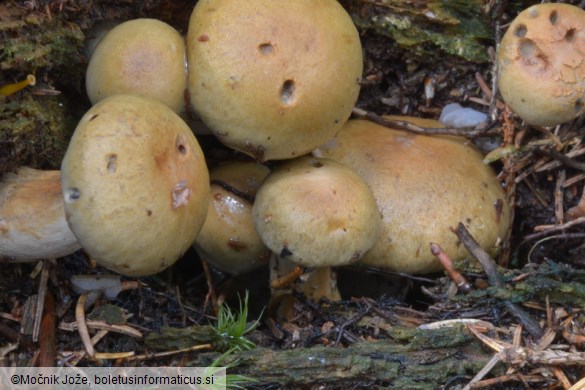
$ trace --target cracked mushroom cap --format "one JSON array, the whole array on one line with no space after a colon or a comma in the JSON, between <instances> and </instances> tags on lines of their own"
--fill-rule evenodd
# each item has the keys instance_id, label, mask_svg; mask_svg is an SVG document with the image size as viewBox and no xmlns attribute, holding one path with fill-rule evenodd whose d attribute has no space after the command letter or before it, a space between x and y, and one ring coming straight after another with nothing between
<instances>
[{"instance_id":1,"label":"cracked mushroom cap","mask_svg":"<svg viewBox=\"0 0 585 390\"><path fill-rule=\"evenodd\" d=\"M176 112L182 112L184 105L184 92L187 86L186 58L184 41L180 34L171 26L161 21L153 19L135 19L120 24L110 30L100 41L92 55L86 73L86 88L90 101L94 104L109 96L117 94L136 94L152 97L164 103Z\"/></svg>"},{"instance_id":2,"label":"cracked mushroom cap","mask_svg":"<svg viewBox=\"0 0 585 390\"><path fill-rule=\"evenodd\" d=\"M234 161L223 164L210 171L211 194L207 216L204 225L195 242L194 246L204 259L217 269L236 275L243 273L267 264L270 253L255 230L252 217L252 207L257 190L269 171L266 166L252 162L238 162Z\"/></svg>"},{"instance_id":3,"label":"cracked mushroom cap","mask_svg":"<svg viewBox=\"0 0 585 390\"><path fill-rule=\"evenodd\" d=\"M132 95L116 95L105 99L94 106L83 116L74 133L62 164L62 187L67 218L71 229L83 247L96 262L123 275L140 276L158 273L174 263L193 243L203 224L207 212L209 195L209 177L203 154L196 139L187 125L168 107L153 99Z\"/></svg>"},{"instance_id":4,"label":"cracked mushroom cap","mask_svg":"<svg viewBox=\"0 0 585 390\"><path fill-rule=\"evenodd\" d=\"M438 243L453 260L459 260L468 255L452 230L462 221L484 250L494 253L501 239L505 239L510 223L510 210L506 197L492 169L482 163L483 156L463 139L453 137L425 136L392 129L364 120L349 120L335 138L320 148L324 156L341 162L356 171L371 188L383 217L381 235L374 247L362 257L360 264L386 268L393 271L418 274L440 271L442 267L429 250L430 243ZM408 121L426 127L443 127L436 121L399 117L394 119Z\"/></svg>"},{"instance_id":5,"label":"cracked mushroom cap","mask_svg":"<svg viewBox=\"0 0 585 390\"><path fill-rule=\"evenodd\" d=\"M572 120L585 112L585 11L578 7L566 4L546 3L531 6L517 16L507 30L500 43L498 53L499 77L499 89L504 100L517 115L530 124L542 126L553 126Z\"/></svg>"},{"instance_id":6,"label":"cracked mushroom cap","mask_svg":"<svg viewBox=\"0 0 585 390\"><path fill-rule=\"evenodd\" d=\"M0 258L15 262L24 262L61 257L72 253L81 248L66 222L61 190L60 171L45 171L22 167L15 173L6 173L0 184Z\"/></svg>"},{"instance_id":7,"label":"cracked mushroom cap","mask_svg":"<svg viewBox=\"0 0 585 390\"><path fill-rule=\"evenodd\" d=\"M254 223L259 234L266 245L275 253L281 257L307 267L329 267L346 265L355 262L374 245L379 233L381 216L372 193L366 183L349 168L333 160L316 158L306 156L286 163L272 171L265 180L258 191L253 208Z\"/></svg>"},{"instance_id":8,"label":"cracked mushroom cap","mask_svg":"<svg viewBox=\"0 0 585 390\"><path fill-rule=\"evenodd\" d=\"M293 158L306 154L331 138L349 117L359 92L362 69L362 51L358 33L350 17L336 0L308 0L277 2L266 0L241 1L233 0L201 0L197 4L191 16L187 40L187 52L189 67L188 87L193 108L221 142L254 157L258 161Z\"/></svg>"}]
</instances>

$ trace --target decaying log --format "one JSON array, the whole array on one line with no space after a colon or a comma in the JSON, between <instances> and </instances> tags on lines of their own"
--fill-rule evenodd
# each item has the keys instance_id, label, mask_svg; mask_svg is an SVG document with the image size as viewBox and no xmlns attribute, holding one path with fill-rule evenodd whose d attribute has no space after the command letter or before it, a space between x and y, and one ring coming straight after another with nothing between
<instances>
[{"instance_id":1,"label":"decaying log","mask_svg":"<svg viewBox=\"0 0 585 390\"><path fill-rule=\"evenodd\" d=\"M337 388L351 388L352 384L384 386L403 389L436 389L455 379L467 382L492 356L464 327L457 327L428 330L396 329L396 337L373 341L361 341L344 348L320 346L308 348L276 351L264 348L259 348L230 355L223 364L238 363L227 373L245 375L256 379L259 385L295 386L313 384L331 385ZM204 366L217 358L218 354L206 353L201 355L192 364ZM401 340L399 336L403 331L403 337L409 336L407 340Z\"/></svg>"}]
</instances>

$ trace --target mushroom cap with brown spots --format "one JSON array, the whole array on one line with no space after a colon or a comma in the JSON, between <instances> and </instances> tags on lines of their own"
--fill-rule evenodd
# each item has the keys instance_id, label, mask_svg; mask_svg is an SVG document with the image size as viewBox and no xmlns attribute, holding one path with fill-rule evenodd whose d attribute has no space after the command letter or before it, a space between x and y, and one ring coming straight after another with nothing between
<instances>
[{"instance_id":1,"label":"mushroom cap with brown spots","mask_svg":"<svg viewBox=\"0 0 585 390\"><path fill-rule=\"evenodd\" d=\"M65 211L71 229L83 247L96 262L123 275L140 276L158 273L174 263L191 246L202 226L207 212L209 195L209 177L202 151L190 128L167 106L153 99L134 95L116 95L103 100L91 108L81 119L74 133L62 164L62 189L65 202Z\"/></svg>"},{"instance_id":2,"label":"mushroom cap with brown spots","mask_svg":"<svg viewBox=\"0 0 585 390\"><path fill-rule=\"evenodd\" d=\"M499 89L504 100L517 115L531 125L554 126L576 118L585 112L585 10L568 4L552 3L544 3L529 7L520 13L511 24L502 39L498 49Z\"/></svg>"},{"instance_id":3,"label":"mushroom cap with brown spots","mask_svg":"<svg viewBox=\"0 0 585 390\"><path fill-rule=\"evenodd\" d=\"M187 54L189 66L188 87L193 108L221 142L254 157L258 161L299 157L309 152L332 137L349 117L358 96L362 71L362 50L358 33L349 15L336 0L311 0L289 1L254 0L250 1L224 0L200 0L192 13L187 38Z\"/></svg>"}]
</instances>

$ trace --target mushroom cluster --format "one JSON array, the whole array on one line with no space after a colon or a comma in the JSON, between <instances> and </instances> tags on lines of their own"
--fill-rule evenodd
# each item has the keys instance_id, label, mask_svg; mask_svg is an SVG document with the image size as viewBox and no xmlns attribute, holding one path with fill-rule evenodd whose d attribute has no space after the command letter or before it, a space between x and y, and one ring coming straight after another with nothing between
<instances>
[{"instance_id":1,"label":"mushroom cluster","mask_svg":"<svg viewBox=\"0 0 585 390\"><path fill-rule=\"evenodd\" d=\"M236 275L263 265L270 255L272 276L282 279L292 269L301 269L303 283L296 284L309 299L340 299L332 267L361 263L409 273L429 273L441 268L428 249L429 242L437 242L455 259L466 255L450 229L462 220L484 248L495 250L510 225L509 205L491 169L483 165L481 155L458 138L418 136L359 120L348 120L360 90L363 55L358 33L345 9L335 0L299 0L277 3L267 0L199 0L191 16L186 41L172 27L150 18L123 22L105 35L94 49L87 71L87 91L93 106L80 120L61 166L61 200L45 199L58 207L60 230L67 238L51 257L82 247L100 264L123 275L139 276L157 273L174 263L190 246L219 270ZM196 137L182 118L186 96L194 111L223 144L252 158L245 162L232 162L217 166L210 173ZM26 257L16 244L0 245L0 255L26 259L41 256L36 252ZM9 183L0 188L0 207L7 205L14 190ZM578 42L579 30L564 33L565 44ZM550 11L548 21L555 26L565 19L564 11L554 15ZM270 160L289 160L272 162L273 172L260 163ZM530 46L520 44L516 52L524 53ZM441 127L437 122L424 122L422 126ZM536 40L526 30L521 38ZM51 173L54 188L59 173Z\"/></svg>"},{"instance_id":2,"label":"mushroom cluster","mask_svg":"<svg viewBox=\"0 0 585 390\"><path fill-rule=\"evenodd\" d=\"M568 121L582 115L585 110L585 10L572 5L557 3L544 3L531 6L520 13L509 26L500 43L497 56L499 69L499 89L504 100L517 115L529 124L543 126L554 126Z\"/></svg>"}]
</instances>

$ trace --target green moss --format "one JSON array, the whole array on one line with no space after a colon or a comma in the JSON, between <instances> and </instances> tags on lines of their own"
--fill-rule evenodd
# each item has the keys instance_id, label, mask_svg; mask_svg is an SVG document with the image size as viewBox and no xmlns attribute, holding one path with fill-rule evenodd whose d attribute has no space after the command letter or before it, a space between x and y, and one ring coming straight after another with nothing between
<instances>
[{"instance_id":1,"label":"green moss","mask_svg":"<svg viewBox=\"0 0 585 390\"><path fill-rule=\"evenodd\" d=\"M366 12L362 11L351 13L358 28L374 31L378 34L390 37L399 48L406 51L409 56L426 63L435 61L442 56L446 55L477 63L483 63L488 61L487 49L485 42L493 39L493 35L482 9L483 3L477 0L469 1L457 0L453 1L441 0L428 2L425 7L413 6L412 2L404 0L394 1L385 0L378 3Z\"/></svg>"},{"instance_id":2,"label":"green moss","mask_svg":"<svg viewBox=\"0 0 585 390\"><path fill-rule=\"evenodd\" d=\"M35 97L25 94L20 98L0 105L0 162L1 172L12 170L18 166L23 165L39 168L58 169L75 125L74 119L68 114L66 101L61 96L53 96Z\"/></svg>"},{"instance_id":3,"label":"green moss","mask_svg":"<svg viewBox=\"0 0 585 390\"><path fill-rule=\"evenodd\" d=\"M81 53L84 37L82 31L77 25L54 18L50 19L40 14L30 14L19 8L10 8L9 12L4 10L10 17L0 22L0 31L3 35L0 45L0 85L10 84L23 79L28 74L35 74L37 81L37 95L33 96L29 88L0 101L0 177L5 172L23 165L39 168L58 168L76 123L72 113L82 111L78 102L83 100L68 92L75 91L79 96L85 69ZM51 94L43 96L39 89L47 89L63 92L59 97Z\"/></svg>"},{"instance_id":4,"label":"green moss","mask_svg":"<svg viewBox=\"0 0 585 390\"><path fill-rule=\"evenodd\" d=\"M21 21L9 22L0 24L0 32L11 33L0 44L0 70L15 70L32 73L40 68L46 68L46 70L63 67L69 69L74 69L79 66L81 62L80 51L83 45L84 35L76 24L65 24L57 19L50 22L29 24Z\"/></svg>"}]
</instances>

